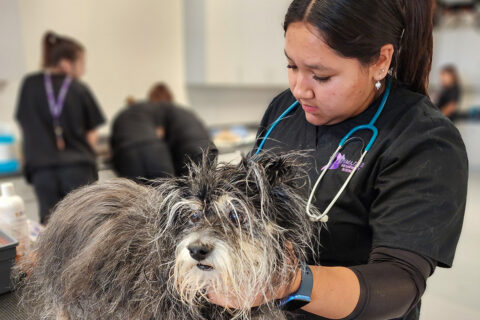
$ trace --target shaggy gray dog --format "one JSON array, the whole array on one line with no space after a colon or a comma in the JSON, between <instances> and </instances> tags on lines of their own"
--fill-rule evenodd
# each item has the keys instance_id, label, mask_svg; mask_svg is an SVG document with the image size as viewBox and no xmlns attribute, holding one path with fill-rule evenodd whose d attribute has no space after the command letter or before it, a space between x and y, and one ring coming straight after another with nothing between
<instances>
[{"instance_id":1,"label":"shaggy gray dog","mask_svg":"<svg viewBox=\"0 0 480 320\"><path fill-rule=\"evenodd\" d=\"M235 319L285 319L285 315L272 301L254 309L249 307L256 296L273 297L278 288L291 282L300 263L304 262L313 237L313 226L305 214L306 198L300 190L304 189L305 174L297 160L299 155L283 155L274 157L246 158L237 165L218 165L205 160L200 166L191 165L189 176L156 181L155 186L143 186L127 180L120 179L88 186L71 193L58 205L45 231L40 236L31 261L27 261L19 267L26 275L19 285L25 302L34 308L35 319L130 319L160 320ZM227 309L208 303L207 291L220 294L227 293L244 304L237 309Z\"/></svg>"}]
</instances>

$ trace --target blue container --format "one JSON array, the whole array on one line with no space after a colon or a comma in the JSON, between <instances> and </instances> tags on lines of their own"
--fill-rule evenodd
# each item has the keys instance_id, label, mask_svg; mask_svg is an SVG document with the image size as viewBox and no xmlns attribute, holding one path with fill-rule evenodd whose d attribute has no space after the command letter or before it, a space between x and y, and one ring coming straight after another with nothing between
<instances>
[{"instance_id":1,"label":"blue container","mask_svg":"<svg viewBox=\"0 0 480 320\"><path fill-rule=\"evenodd\" d=\"M10 135L0 134L0 174L9 174L18 172L20 170L20 166L19 161L15 157L13 150L13 146L15 142L14 136Z\"/></svg>"},{"instance_id":2,"label":"blue container","mask_svg":"<svg viewBox=\"0 0 480 320\"><path fill-rule=\"evenodd\" d=\"M0 133L0 144L13 144L15 141L13 135L1 135Z\"/></svg>"},{"instance_id":3,"label":"blue container","mask_svg":"<svg viewBox=\"0 0 480 320\"><path fill-rule=\"evenodd\" d=\"M12 161L0 162L0 174L5 174L14 173L20 171L20 166L19 161L15 160L10 160Z\"/></svg>"}]
</instances>

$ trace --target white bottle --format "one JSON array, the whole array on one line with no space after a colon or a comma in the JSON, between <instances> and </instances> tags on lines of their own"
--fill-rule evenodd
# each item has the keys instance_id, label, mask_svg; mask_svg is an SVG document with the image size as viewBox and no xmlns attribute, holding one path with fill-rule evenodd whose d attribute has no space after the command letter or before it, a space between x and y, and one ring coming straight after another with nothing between
<instances>
[{"instance_id":1,"label":"white bottle","mask_svg":"<svg viewBox=\"0 0 480 320\"><path fill-rule=\"evenodd\" d=\"M24 201L17 195L15 193L14 187L12 183L3 183L0 187L1 191L0 202L0 220L4 223L0 224L6 229L5 231L15 238L19 243L17 250L17 255L22 256L26 255L30 248L29 231L26 217L24 211Z\"/></svg>"}]
</instances>

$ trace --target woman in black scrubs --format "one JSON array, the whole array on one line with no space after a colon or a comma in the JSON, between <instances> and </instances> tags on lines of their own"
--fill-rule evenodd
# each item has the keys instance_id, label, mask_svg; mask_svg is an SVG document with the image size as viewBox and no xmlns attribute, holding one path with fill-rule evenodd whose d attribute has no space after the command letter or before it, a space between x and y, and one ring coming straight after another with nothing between
<instances>
[{"instance_id":1,"label":"woman in black scrubs","mask_svg":"<svg viewBox=\"0 0 480 320\"><path fill-rule=\"evenodd\" d=\"M459 103L461 99L461 91L459 78L457 70L454 65L447 65L441 68L440 75L440 83L441 87L436 104L443 114L453 121L457 118L458 114Z\"/></svg>"},{"instance_id":2,"label":"woman in black scrubs","mask_svg":"<svg viewBox=\"0 0 480 320\"><path fill-rule=\"evenodd\" d=\"M136 103L125 108L116 115L112 125L111 148L112 146L114 168L119 176L129 178L141 183L149 183L148 180L171 176L181 176L187 174L190 161L197 163L201 162L204 150L208 150L209 157L213 159L217 154L217 150L210 138L208 131L202 122L194 113L171 102L161 102L150 97L150 101Z\"/></svg>"},{"instance_id":3,"label":"woman in black scrubs","mask_svg":"<svg viewBox=\"0 0 480 320\"><path fill-rule=\"evenodd\" d=\"M300 104L278 123L265 141L261 152L287 152L300 149L310 153L310 178L313 184L324 170L325 176L314 193L313 202L323 213L353 170L353 178L330 210L327 226L321 233L321 246L316 253L322 266L310 265L313 277L300 269L296 278L287 288L279 288L276 299L292 298L283 307L294 310L297 319L419 319L421 297L426 288L426 280L437 267L451 268L461 230L466 202L468 163L464 145L457 130L430 101L426 93L432 57L432 21L433 1L379 0L293 0L285 17L285 53L288 61L290 89L273 99L262 120L257 149L271 126L289 106L297 100ZM342 139L352 128L371 123L385 98L384 108L375 123L379 135L360 164L358 159L373 135L370 130L357 131L328 167L329 160ZM235 303L222 296L209 295L213 303L235 307ZM313 281L313 289L302 293L310 296L311 303L295 294L299 289L304 290Z\"/></svg>"},{"instance_id":4,"label":"woman in black scrubs","mask_svg":"<svg viewBox=\"0 0 480 320\"><path fill-rule=\"evenodd\" d=\"M104 122L104 117L93 95L86 85L79 80L85 70L85 50L79 43L72 39L64 37L49 32L44 36L43 71L27 75L23 81L18 102L16 117L22 129L23 141L24 168L28 181L33 183L40 210L40 223L46 224L52 209L64 196L77 187L90 183L98 179L94 148L97 138L96 128Z\"/></svg>"},{"instance_id":5,"label":"woman in black scrubs","mask_svg":"<svg viewBox=\"0 0 480 320\"><path fill-rule=\"evenodd\" d=\"M119 176L134 180L139 183L148 183L148 180L167 177L175 175L171 154L165 139L165 130L169 108L150 102L138 102L126 107L115 116L112 123L111 136L110 143L113 155L112 160L115 171Z\"/></svg>"}]
</instances>

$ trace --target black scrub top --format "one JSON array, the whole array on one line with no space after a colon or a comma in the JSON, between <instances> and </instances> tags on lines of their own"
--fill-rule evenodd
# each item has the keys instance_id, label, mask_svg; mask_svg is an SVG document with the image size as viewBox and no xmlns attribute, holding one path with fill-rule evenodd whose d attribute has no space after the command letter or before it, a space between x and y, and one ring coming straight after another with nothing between
<instances>
[{"instance_id":1,"label":"black scrub top","mask_svg":"<svg viewBox=\"0 0 480 320\"><path fill-rule=\"evenodd\" d=\"M47 98L44 80L44 73L35 73L26 76L22 84L17 106L16 117L21 127L23 136L23 152L27 177L37 169L46 168L53 168L66 165L89 164L96 167L96 155L86 139L87 132L94 129L106 121L90 89L83 83L77 80L72 81L66 96L64 106L60 118L60 123L62 127L66 148L61 151L57 149L52 117ZM57 101L60 88L66 74L53 74L52 83L55 97Z\"/></svg>"},{"instance_id":2,"label":"black scrub top","mask_svg":"<svg viewBox=\"0 0 480 320\"><path fill-rule=\"evenodd\" d=\"M462 226L466 202L468 163L464 144L458 131L425 96L394 85L384 110L375 124L379 131L376 141L343 193L330 211L327 227L321 230L321 248L317 248L321 265L342 266L353 266L367 263L370 251L377 246L408 250L437 261L439 266L451 267ZM262 152L288 152L294 150L304 150L308 156L302 160L308 163L311 188L342 138L355 126L366 124L372 119L380 104L381 97L375 101L361 114L334 125L315 126L306 121L304 111L299 106L277 125L269 137ZM362 147L368 144L371 135L370 131L361 131L343 149L329 169L315 194L314 203L322 212L340 188L359 159ZM257 147L268 127L296 100L288 89L276 97L266 111L259 130Z\"/></svg>"},{"instance_id":3,"label":"black scrub top","mask_svg":"<svg viewBox=\"0 0 480 320\"><path fill-rule=\"evenodd\" d=\"M459 86L458 85L454 85L452 86L443 88L440 93L436 104L438 108L442 111L447 105L453 102L454 103L459 103L461 95L461 90ZM456 119L458 114L458 111L454 111L449 117L452 121Z\"/></svg>"},{"instance_id":4,"label":"black scrub top","mask_svg":"<svg viewBox=\"0 0 480 320\"><path fill-rule=\"evenodd\" d=\"M191 111L180 107L174 107L168 114L167 121L166 134L167 142L171 151L175 169L176 175L180 176L188 173L188 169L186 165L191 160L195 163L200 163L204 153L208 151L208 156L211 161L217 156L218 151L212 140L206 127L197 115Z\"/></svg>"},{"instance_id":5,"label":"black scrub top","mask_svg":"<svg viewBox=\"0 0 480 320\"><path fill-rule=\"evenodd\" d=\"M123 149L147 143L159 141L159 138L156 131L158 127L165 127L167 122L167 115L174 106L168 105L163 105L147 102L140 102L133 105L128 106L118 113L113 121L111 133L111 144L114 151L119 151Z\"/></svg>"},{"instance_id":6,"label":"black scrub top","mask_svg":"<svg viewBox=\"0 0 480 320\"><path fill-rule=\"evenodd\" d=\"M170 151L175 170L176 175L182 175L187 173L187 169L186 164L192 160L196 163L200 162L204 151L209 150L209 154L212 158L216 156L217 150L212 141L208 131L200 119L191 111L171 103L160 103L143 102L127 107L116 116L112 128L111 144L114 152L118 152L125 148L133 147L142 144L160 141L155 131L159 126L165 129L165 140Z\"/></svg>"}]
</instances>

